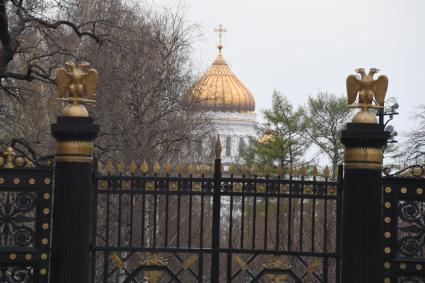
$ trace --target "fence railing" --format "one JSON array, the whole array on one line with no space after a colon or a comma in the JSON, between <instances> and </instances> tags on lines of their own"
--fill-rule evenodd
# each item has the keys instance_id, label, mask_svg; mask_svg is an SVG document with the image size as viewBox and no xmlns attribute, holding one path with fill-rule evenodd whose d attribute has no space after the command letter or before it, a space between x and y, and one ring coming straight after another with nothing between
<instances>
[{"instance_id":1,"label":"fence railing","mask_svg":"<svg viewBox=\"0 0 425 283\"><path fill-rule=\"evenodd\" d=\"M122 279L152 277L152 263L157 263L156 277L162 275L162 280L177 278L183 282L209 280L215 276L220 281L244 282L272 276L281 276L311 282L335 282L339 271L339 230L341 187L337 181L330 180L329 176L318 176L317 169L311 168L312 175L308 176L306 168L282 170L278 168L264 168L270 175L259 176L259 170L254 168L236 170L236 165L230 165L223 175L220 160L216 160L213 170L202 164L198 166L177 164L174 175L171 165L167 164L161 168L156 162L150 171L145 161L139 167L133 162L127 167L122 161L117 165L115 173L111 162L97 175L96 204L97 222L95 226L96 239L94 249L96 255L92 260L92 267L97 275L96 280L106 282L112 277Z\"/></svg>"}]
</instances>

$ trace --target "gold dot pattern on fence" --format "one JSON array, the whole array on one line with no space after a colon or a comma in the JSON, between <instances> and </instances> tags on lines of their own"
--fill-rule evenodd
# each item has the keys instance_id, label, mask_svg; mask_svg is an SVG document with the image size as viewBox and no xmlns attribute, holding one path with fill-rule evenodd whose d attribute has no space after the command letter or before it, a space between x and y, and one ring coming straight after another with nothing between
<instances>
[{"instance_id":1,"label":"gold dot pattern on fence","mask_svg":"<svg viewBox=\"0 0 425 283\"><path fill-rule=\"evenodd\" d=\"M108 187L108 182L105 180L99 180L98 183L99 189L107 189Z\"/></svg>"},{"instance_id":2,"label":"gold dot pattern on fence","mask_svg":"<svg viewBox=\"0 0 425 283\"><path fill-rule=\"evenodd\" d=\"M257 192L262 193L266 192L266 185L262 183L261 184L257 184Z\"/></svg>"},{"instance_id":3,"label":"gold dot pattern on fence","mask_svg":"<svg viewBox=\"0 0 425 283\"><path fill-rule=\"evenodd\" d=\"M15 253L12 253L9 255L9 259L12 260L16 260L16 256L17 257Z\"/></svg>"},{"instance_id":4,"label":"gold dot pattern on fence","mask_svg":"<svg viewBox=\"0 0 425 283\"><path fill-rule=\"evenodd\" d=\"M389 269L391 266L392 265L388 262L386 262L385 261L384 266L385 269Z\"/></svg>"},{"instance_id":5,"label":"gold dot pattern on fence","mask_svg":"<svg viewBox=\"0 0 425 283\"><path fill-rule=\"evenodd\" d=\"M4 178L0 177L0 184L4 184L5 180Z\"/></svg>"},{"instance_id":6,"label":"gold dot pattern on fence","mask_svg":"<svg viewBox=\"0 0 425 283\"><path fill-rule=\"evenodd\" d=\"M17 166L22 166L24 163L25 162L23 157L17 157L15 160L16 167Z\"/></svg>"},{"instance_id":7,"label":"gold dot pattern on fence","mask_svg":"<svg viewBox=\"0 0 425 283\"><path fill-rule=\"evenodd\" d=\"M125 189L131 189L132 185L131 187L131 181L122 181L122 188Z\"/></svg>"},{"instance_id":8,"label":"gold dot pattern on fence","mask_svg":"<svg viewBox=\"0 0 425 283\"><path fill-rule=\"evenodd\" d=\"M281 184L280 187L280 192L283 193L289 193L289 185L287 184Z\"/></svg>"},{"instance_id":9,"label":"gold dot pattern on fence","mask_svg":"<svg viewBox=\"0 0 425 283\"><path fill-rule=\"evenodd\" d=\"M421 271L423 269L423 265L421 264L417 264L416 266L416 270Z\"/></svg>"},{"instance_id":10,"label":"gold dot pattern on fence","mask_svg":"<svg viewBox=\"0 0 425 283\"><path fill-rule=\"evenodd\" d=\"M388 186L385 188L385 192L388 194L392 192L392 188Z\"/></svg>"},{"instance_id":11,"label":"gold dot pattern on fence","mask_svg":"<svg viewBox=\"0 0 425 283\"><path fill-rule=\"evenodd\" d=\"M313 194L313 187L311 186L305 186L304 189L304 194Z\"/></svg>"},{"instance_id":12,"label":"gold dot pattern on fence","mask_svg":"<svg viewBox=\"0 0 425 283\"><path fill-rule=\"evenodd\" d=\"M384 253L388 254L391 253L391 248L389 247L385 247L384 249Z\"/></svg>"},{"instance_id":13,"label":"gold dot pattern on fence","mask_svg":"<svg viewBox=\"0 0 425 283\"><path fill-rule=\"evenodd\" d=\"M42 260L46 260L48 257L47 253L42 253L40 257Z\"/></svg>"},{"instance_id":14,"label":"gold dot pattern on fence","mask_svg":"<svg viewBox=\"0 0 425 283\"><path fill-rule=\"evenodd\" d=\"M44 223L42 226L43 229L46 230L49 228L49 224L48 223Z\"/></svg>"},{"instance_id":15,"label":"gold dot pattern on fence","mask_svg":"<svg viewBox=\"0 0 425 283\"><path fill-rule=\"evenodd\" d=\"M178 189L178 183L176 182L170 182L169 185L169 190L172 191L177 191Z\"/></svg>"},{"instance_id":16,"label":"gold dot pattern on fence","mask_svg":"<svg viewBox=\"0 0 425 283\"><path fill-rule=\"evenodd\" d=\"M391 232L388 231L384 233L384 237L388 239L391 238Z\"/></svg>"},{"instance_id":17,"label":"gold dot pattern on fence","mask_svg":"<svg viewBox=\"0 0 425 283\"><path fill-rule=\"evenodd\" d=\"M400 265L400 269L405 270L407 267L408 266L404 263L401 263Z\"/></svg>"},{"instance_id":18,"label":"gold dot pattern on fence","mask_svg":"<svg viewBox=\"0 0 425 283\"><path fill-rule=\"evenodd\" d=\"M406 194L407 192L407 188L403 187L400 189L400 191L402 194Z\"/></svg>"},{"instance_id":19,"label":"gold dot pattern on fence","mask_svg":"<svg viewBox=\"0 0 425 283\"><path fill-rule=\"evenodd\" d=\"M13 180L13 184L17 185L20 184L20 179L18 178L14 178Z\"/></svg>"},{"instance_id":20,"label":"gold dot pattern on fence","mask_svg":"<svg viewBox=\"0 0 425 283\"><path fill-rule=\"evenodd\" d=\"M389 217L385 217L384 220L384 222L388 224L389 223L391 222L391 218Z\"/></svg>"},{"instance_id":21,"label":"gold dot pattern on fence","mask_svg":"<svg viewBox=\"0 0 425 283\"><path fill-rule=\"evenodd\" d=\"M236 183L234 184L233 185L233 191L238 192L242 192L242 184L240 183Z\"/></svg>"},{"instance_id":22,"label":"gold dot pattern on fence","mask_svg":"<svg viewBox=\"0 0 425 283\"><path fill-rule=\"evenodd\" d=\"M43 210L43 214L48 215L50 213L50 209L48 208L44 208Z\"/></svg>"},{"instance_id":23,"label":"gold dot pattern on fence","mask_svg":"<svg viewBox=\"0 0 425 283\"><path fill-rule=\"evenodd\" d=\"M386 209L391 208L391 203L389 202L385 202L384 206L386 207L384 208L388 208Z\"/></svg>"},{"instance_id":24,"label":"gold dot pattern on fence","mask_svg":"<svg viewBox=\"0 0 425 283\"><path fill-rule=\"evenodd\" d=\"M198 182L194 182L192 185L192 190L195 191L201 191L202 189L202 184Z\"/></svg>"},{"instance_id":25,"label":"gold dot pattern on fence","mask_svg":"<svg viewBox=\"0 0 425 283\"><path fill-rule=\"evenodd\" d=\"M153 182L146 182L145 185L145 189L148 191L153 191L155 188L155 183Z\"/></svg>"},{"instance_id":26,"label":"gold dot pattern on fence","mask_svg":"<svg viewBox=\"0 0 425 283\"><path fill-rule=\"evenodd\" d=\"M37 181L33 178L30 178L28 181L28 182L30 185L34 185L36 182Z\"/></svg>"},{"instance_id":27,"label":"gold dot pattern on fence","mask_svg":"<svg viewBox=\"0 0 425 283\"><path fill-rule=\"evenodd\" d=\"M32 255L30 254L26 254L25 257L26 260L31 260L32 259Z\"/></svg>"},{"instance_id":28,"label":"gold dot pattern on fence","mask_svg":"<svg viewBox=\"0 0 425 283\"><path fill-rule=\"evenodd\" d=\"M47 270L44 268L43 267L40 271L41 276L42 275L46 275L47 274Z\"/></svg>"},{"instance_id":29,"label":"gold dot pattern on fence","mask_svg":"<svg viewBox=\"0 0 425 283\"><path fill-rule=\"evenodd\" d=\"M47 185L51 183L51 179L49 178L45 178L44 181L45 184Z\"/></svg>"},{"instance_id":30,"label":"gold dot pattern on fence","mask_svg":"<svg viewBox=\"0 0 425 283\"><path fill-rule=\"evenodd\" d=\"M417 187L416 192L418 195L422 195L423 193L423 189L422 188L418 188Z\"/></svg>"}]
</instances>

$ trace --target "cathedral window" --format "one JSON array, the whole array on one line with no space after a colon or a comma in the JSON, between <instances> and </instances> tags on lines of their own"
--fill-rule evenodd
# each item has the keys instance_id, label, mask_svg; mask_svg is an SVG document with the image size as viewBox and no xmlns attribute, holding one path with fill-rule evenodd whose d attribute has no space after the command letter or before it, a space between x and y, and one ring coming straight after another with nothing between
<instances>
[{"instance_id":1,"label":"cathedral window","mask_svg":"<svg viewBox=\"0 0 425 283\"><path fill-rule=\"evenodd\" d=\"M226 156L231 156L231 137L227 137L226 140Z\"/></svg>"},{"instance_id":2,"label":"cathedral window","mask_svg":"<svg viewBox=\"0 0 425 283\"><path fill-rule=\"evenodd\" d=\"M241 137L239 143L239 156L242 156L244 154L246 146L245 141L243 138L244 137Z\"/></svg>"}]
</instances>

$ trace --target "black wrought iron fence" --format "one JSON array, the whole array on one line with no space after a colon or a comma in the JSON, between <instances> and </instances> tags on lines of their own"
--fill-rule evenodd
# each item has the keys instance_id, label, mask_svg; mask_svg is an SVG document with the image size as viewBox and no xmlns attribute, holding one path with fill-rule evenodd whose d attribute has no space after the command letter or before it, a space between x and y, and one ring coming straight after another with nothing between
<instances>
[{"instance_id":1,"label":"black wrought iron fence","mask_svg":"<svg viewBox=\"0 0 425 283\"><path fill-rule=\"evenodd\" d=\"M5 153L0 155L0 282L48 282L50 236L51 222L52 175L51 161L42 164L17 152L10 146Z\"/></svg>"},{"instance_id":2,"label":"black wrought iron fence","mask_svg":"<svg viewBox=\"0 0 425 283\"><path fill-rule=\"evenodd\" d=\"M384 268L384 282L417 283L425 283L425 175L424 166L415 165L394 174L392 174L387 170L384 179Z\"/></svg>"},{"instance_id":3,"label":"black wrought iron fence","mask_svg":"<svg viewBox=\"0 0 425 283\"><path fill-rule=\"evenodd\" d=\"M160 168L157 162L150 171L146 163L138 167L134 162L127 168L122 162L115 169L110 162L97 177L95 238L92 262L93 282L207 282L214 278L221 282L338 282L339 274L341 195L341 182L330 180L328 173L321 177L314 168L308 175L304 167L297 174L293 169L286 172L279 167L273 175L269 166L263 174L255 167L250 170L245 166L237 173L233 164L222 177L221 161L217 160L211 171L204 165L178 165L174 173L169 163Z\"/></svg>"}]
</instances>

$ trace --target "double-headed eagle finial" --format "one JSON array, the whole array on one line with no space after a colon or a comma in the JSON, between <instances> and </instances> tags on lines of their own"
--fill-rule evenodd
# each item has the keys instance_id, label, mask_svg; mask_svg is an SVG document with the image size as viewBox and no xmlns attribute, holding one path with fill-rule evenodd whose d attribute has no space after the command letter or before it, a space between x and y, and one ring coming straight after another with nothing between
<instances>
[{"instance_id":1,"label":"double-headed eagle finial","mask_svg":"<svg viewBox=\"0 0 425 283\"><path fill-rule=\"evenodd\" d=\"M73 62L65 62L65 68L59 68L56 73L56 79L59 95L58 101L65 101L71 103L64 110L64 116L88 116L88 112L81 103L95 103L96 87L98 79L98 74L96 70L92 68L88 69L90 65L86 62L82 62L78 65Z\"/></svg>"},{"instance_id":2,"label":"double-headed eagle finial","mask_svg":"<svg viewBox=\"0 0 425 283\"><path fill-rule=\"evenodd\" d=\"M376 109L383 108L388 85L388 79L385 75L381 75L378 79L374 80L373 76L380 71L375 68L370 68L367 75L364 68L360 68L355 70L361 76L359 77L353 74L348 76L346 81L348 106L355 108L360 108L363 110L353 117L353 122L368 123L372 123L372 116L376 120L374 114L373 116L367 109ZM355 104L357 97L358 95L358 102Z\"/></svg>"}]
</instances>

